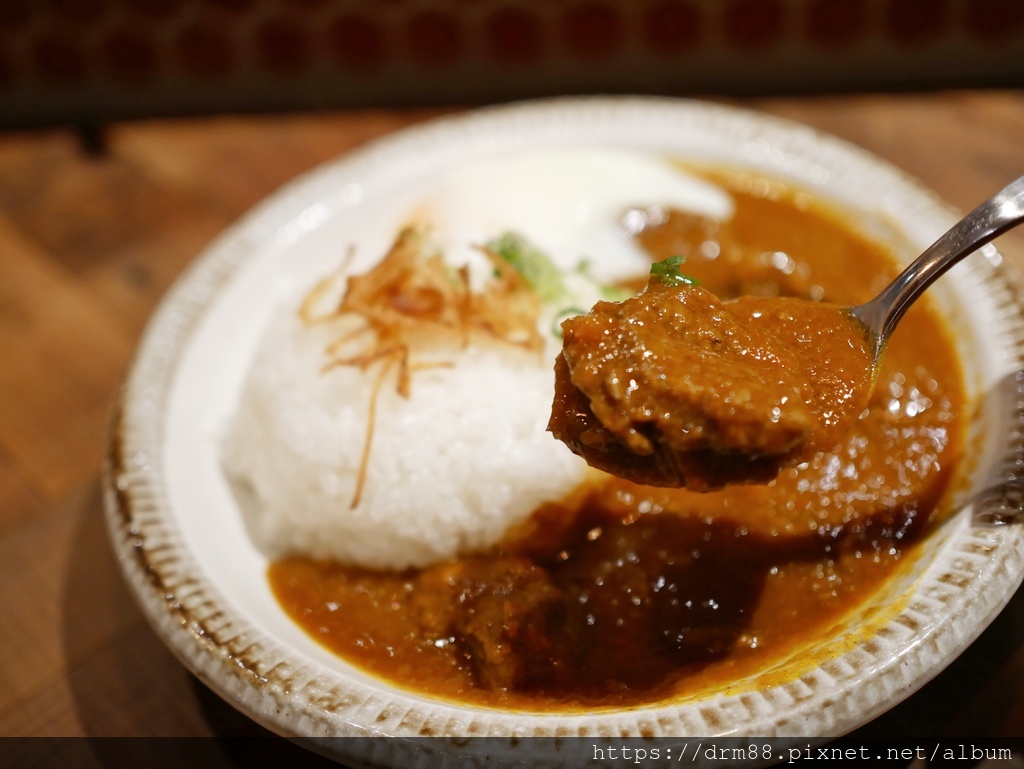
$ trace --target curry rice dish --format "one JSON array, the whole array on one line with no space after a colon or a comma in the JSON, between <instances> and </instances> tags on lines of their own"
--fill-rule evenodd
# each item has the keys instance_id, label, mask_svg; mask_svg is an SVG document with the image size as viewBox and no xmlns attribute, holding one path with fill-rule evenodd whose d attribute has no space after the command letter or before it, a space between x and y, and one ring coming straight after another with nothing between
<instances>
[{"instance_id":1,"label":"curry rice dish","mask_svg":"<svg viewBox=\"0 0 1024 769\"><path fill-rule=\"evenodd\" d=\"M729 485L706 492L646 485L583 469L571 492L538 504L493 544L463 548L455 558L394 569L356 565L304 554L278 554L267 575L281 607L314 638L349 662L402 687L459 702L514 709L566 710L643 705L680 697L756 676L840 627L844 617L870 606L873 595L913 557L914 547L949 512L944 504L964 442L965 394L953 342L935 306L926 297L910 309L889 344L869 400L835 448L800 458L766 482ZM898 272L890 251L827 206L780 183L723 173L710 176L733 196L736 213L726 222L675 211L637 236L653 262L684 255L685 272L716 297L796 297L851 307L872 296ZM451 334L458 345L502 347L542 357L547 354L525 323L496 328L466 282L440 280L412 256L396 270L392 252L363 284L362 299L350 293L337 304L338 313L361 316L369 329L363 351L337 362L375 379L380 400L394 388L415 390L427 371L417 371L418 333ZM530 297L531 283L492 254L497 277L490 300L507 303L536 326L540 303ZM368 439L371 461L378 444Z\"/></svg>"}]
</instances>

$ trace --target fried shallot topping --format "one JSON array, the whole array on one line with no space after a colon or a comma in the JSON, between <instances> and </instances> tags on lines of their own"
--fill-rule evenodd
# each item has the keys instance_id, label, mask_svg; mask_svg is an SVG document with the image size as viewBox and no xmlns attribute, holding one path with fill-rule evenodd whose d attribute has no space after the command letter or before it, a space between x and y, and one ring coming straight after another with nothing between
<instances>
[{"instance_id":1,"label":"fried shallot topping","mask_svg":"<svg viewBox=\"0 0 1024 769\"><path fill-rule=\"evenodd\" d=\"M328 276L312 289L299 308L300 318L308 325L330 321L346 316L361 318L365 323L335 339L327 348L328 358L324 371L341 366L353 366L365 371L375 364L380 365L368 409L368 426L352 507L357 507L365 481L378 396L390 370L397 366L397 392L407 399L411 390L411 374L418 369L452 365L449 361L413 360L413 353L465 347L474 336L540 352L545 344L537 326L542 302L518 268L488 245L480 248L494 272L478 291L471 288L469 268L448 266L440 253L430 250L426 236L411 227L400 232L387 255L367 273L349 276L341 300L326 312L320 309L339 276Z\"/></svg>"}]
</instances>

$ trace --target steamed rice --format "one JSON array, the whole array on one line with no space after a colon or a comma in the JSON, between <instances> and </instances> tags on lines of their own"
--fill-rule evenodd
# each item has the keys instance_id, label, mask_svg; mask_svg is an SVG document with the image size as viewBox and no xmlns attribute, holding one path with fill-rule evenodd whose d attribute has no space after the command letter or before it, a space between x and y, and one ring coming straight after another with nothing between
<instances>
[{"instance_id":1,"label":"steamed rice","mask_svg":"<svg viewBox=\"0 0 1024 769\"><path fill-rule=\"evenodd\" d=\"M271 558L295 554L377 568L399 569L422 566L496 543L509 528L527 517L540 503L559 499L583 479L587 466L545 431L553 389L552 356L479 340L466 347L436 352L436 357L453 365L415 371L408 400L397 394L393 374L385 380L379 395L365 483L357 507L352 507L367 428L370 401L379 368L337 367L324 372L327 346L338 336L341 321L310 326L301 321L295 308L288 308L273 321L257 353L224 445L223 464L237 492L253 542Z\"/></svg>"}]
</instances>

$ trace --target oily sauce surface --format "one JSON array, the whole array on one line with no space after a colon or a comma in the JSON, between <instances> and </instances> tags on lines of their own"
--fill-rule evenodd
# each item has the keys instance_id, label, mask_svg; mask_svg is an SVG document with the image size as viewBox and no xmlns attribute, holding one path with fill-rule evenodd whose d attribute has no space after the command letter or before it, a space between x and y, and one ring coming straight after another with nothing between
<instances>
[{"instance_id":1,"label":"oily sauce surface","mask_svg":"<svg viewBox=\"0 0 1024 769\"><path fill-rule=\"evenodd\" d=\"M522 709L567 709L644 704L753 676L831 633L852 612L868 613L872 596L912 557L913 545L942 518L942 500L962 448L966 404L958 360L944 324L926 299L912 307L891 340L868 407L836 449L782 470L771 483L727 487L710 493L646 486L599 474L560 503L544 507L496 549L421 570L393 574L291 557L272 564L269 581L283 608L314 638L352 663L404 687L463 702ZM639 235L654 260L686 254L686 271L719 296L797 296L851 307L871 297L897 273L887 248L864 237L832 211L779 184L740 176L715 177L735 195L736 217L724 223L678 214Z\"/></svg>"},{"instance_id":2,"label":"oily sauce surface","mask_svg":"<svg viewBox=\"0 0 1024 769\"><path fill-rule=\"evenodd\" d=\"M872 379L873 351L868 330L840 307L797 297L744 296L725 302L703 287L688 284L668 285L654 275L643 292L622 302L598 302L590 312L563 321L563 348L555 363L555 394L548 429L593 467L642 483L706 491L729 484L770 480L780 469L834 447L866 407Z\"/></svg>"}]
</instances>

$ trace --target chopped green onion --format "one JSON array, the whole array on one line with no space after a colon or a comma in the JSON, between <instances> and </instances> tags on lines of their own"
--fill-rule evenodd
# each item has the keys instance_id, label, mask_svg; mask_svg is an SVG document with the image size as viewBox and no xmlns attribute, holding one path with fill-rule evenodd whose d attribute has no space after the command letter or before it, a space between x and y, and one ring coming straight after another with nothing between
<instances>
[{"instance_id":1,"label":"chopped green onion","mask_svg":"<svg viewBox=\"0 0 1024 769\"><path fill-rule=\"evenodd\" d=\"M507 232L486 244L486 248L514 268L522 277L543 303L551 303L563 299L567 294L561 272L544 252L538 249L517 233Z\"/></svg>"},{"instance_id":2,"label":"chopped green onion","mask_svg":"<svg viewBox=\"0 0 1024 769\"><path fill-rule=\"evenodd\" d=\"M680 267L685 261L685 256L675 255L653 264L650 269L650 274L658 278L662 284L669 286L698 286L699 282L694 278L681 272Z\"/></svg>"}]
</instances>

